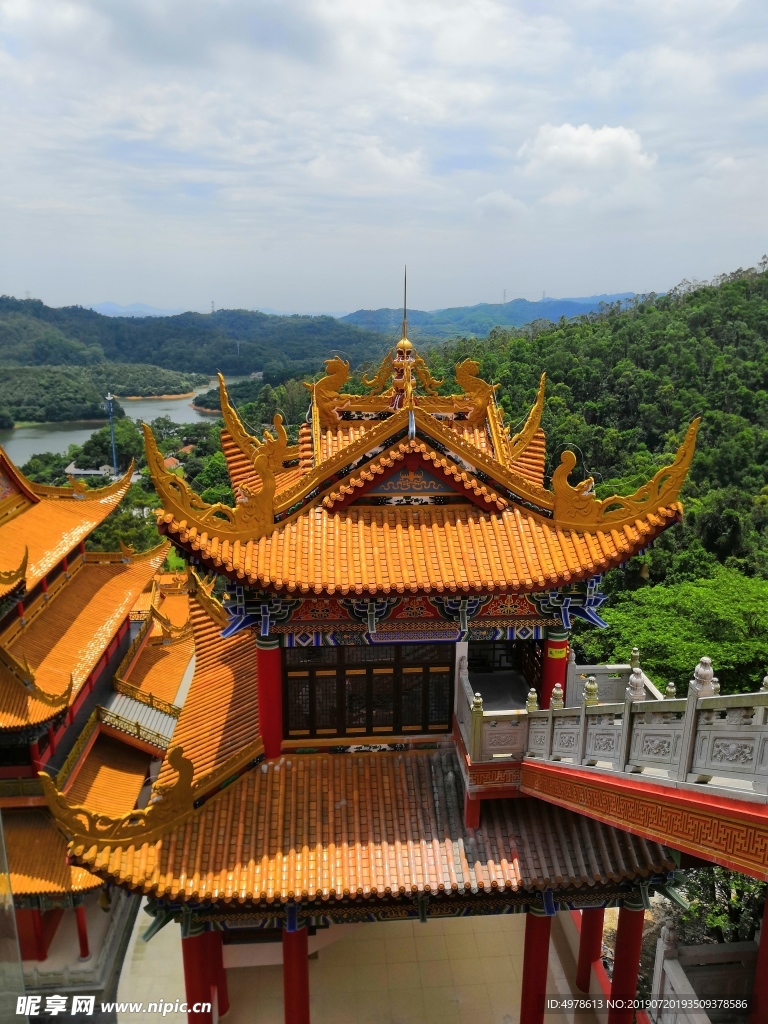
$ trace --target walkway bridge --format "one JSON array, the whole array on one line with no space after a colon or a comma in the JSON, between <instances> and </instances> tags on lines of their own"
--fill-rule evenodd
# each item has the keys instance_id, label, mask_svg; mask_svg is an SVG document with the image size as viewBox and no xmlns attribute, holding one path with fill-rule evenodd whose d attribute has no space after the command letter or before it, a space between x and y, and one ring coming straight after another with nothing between
<instances>
[{"instance_id":1,"label":"walkway bridge","mask_svg":"<svg viewBox=\"0 0 768 1024\"><path fill-rule=\"evenodd\" d=\"M768 676L759 692L722 696L709 659L701 658L685 697L678 698L671 686L663 696L643 673L634 651L632 665L580 666L571 661L565 690L556 686L549 710L538 710L533 692L525 709L484 711L481 694L472 694L465 663L460 665L457 733L467 791L467 818L479 817L480 800L501 795L527 794L570 809L688 854L768 881Z\"/></svg>"}]
</instances>

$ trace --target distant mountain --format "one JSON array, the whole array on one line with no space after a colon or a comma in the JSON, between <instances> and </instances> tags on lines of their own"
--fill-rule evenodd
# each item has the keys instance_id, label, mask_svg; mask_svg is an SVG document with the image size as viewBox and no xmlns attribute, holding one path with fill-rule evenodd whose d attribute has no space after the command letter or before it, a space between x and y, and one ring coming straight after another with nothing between
<instances>
[{"instance_id":1,"label":"distant mountain","mask_svg":"<svg viewBox=\"0 0 768 1024\"><path fill-rule=\"evenodd\" d=\"M409 331L413 337L449 338L458 335L487 336L493 327L519 327L537 320L544 319L556 322L563 317L568 319L598 310L602 302L609 303L632 297L635 293L628 293L559 299L546 298L536 302L516 298L504 304L482 304L431 311L408 310ZM383 308L375 310L359 310L340 318L341 322L352 324L390 336L399 329L402 319L402 309Z\"/></svg>"},{"instance_id":2,"label":"distant mountain","mask_svg":"<svg viewBox=\"0 0 768 1024\"><path fill-rule=\"evenodd\" d=\"M52 308L35 299L22 300L0 295L0 365L13 366L57 365L92 365L102 362L154 364L170 369L211 374L218 370L229 375L245 375L262 370L266 382L273 383L322 369L323 361L336 352L355 365L380 357L390 345L388 339L371 330L327 316L277 316L249 310L222 310L205 314L189 312L171 316L108 316L81 306Z\"/></svg>"},{"instance_id":3,"label":"distant mountain","mask_svg":"<svg viewBox=\"0 0 768 1024\"><path fill-rule=\"evenodd\" d=\"M182 309L161 309L141 303L135 303L128 305L121 305L111 302L104 302L89 307L94 311L110 317L159 317L177 315L186 311Z\"/></svg>"},{"instance_id":4,"label":"distant mountain","mask_svg":"<svg viewBox=\"0 0 768 1024\"><path fill-rule=\"evenodd\" d=\"M632 292L625 292L623 293L604 294L581 297L567 297L561 300L591 305L602 302L613 303L620 300L632 299L638 293Z\"/></svg>"}]
</instances>

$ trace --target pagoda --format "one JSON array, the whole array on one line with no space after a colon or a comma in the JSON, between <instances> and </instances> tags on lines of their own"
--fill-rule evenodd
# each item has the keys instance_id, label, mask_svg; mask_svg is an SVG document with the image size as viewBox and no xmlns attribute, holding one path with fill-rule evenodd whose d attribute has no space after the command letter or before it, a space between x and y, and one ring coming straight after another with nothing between
<instances>
[{"instance_id":1,"label":"pagoda","mask_svg":"<svg viewBox=\"0 0 768 1024\"><path fill-rule=\"evenodd\" d=\"M683 514L678 495L693 456L698 420L691 425L673 461L633 494L599 499L590 480L571 480L577 457L567 449L545 486L544 378L518 432L507 427L492 385L479 378L477 362L466 358L454 371L460 391L448 395L409 341L405 322L402 336L358 394L349 391L349 363L328 359L325 376L309 386L309 413L292 445L279 414L261 439L247 430L220 382L224 451L235 496L235 506L207 503L167 467L149 428L145 427L147 459L159 500L158 529L189 562L188 593L199 651L194 680L149 802L131 813L109 816L73 800L43 776L49 806L67 839L72 864L148 900L153 933L171 921L180 922L190 1022L206 1024L227 1009L226 947L271 935L282 942L286 1022L304 1024L309 1020L308 935L333 923L443 918L526 912L523 1020L542 1021L550 922L562 907L602 914L605 906L620 906L621 934L637 937L648 896L668 886L675 863L664 846L520 793L526 710L563 705L571 624L577 617L600 626L601 574L644 550Z\"/></svg>"}]
</instances>

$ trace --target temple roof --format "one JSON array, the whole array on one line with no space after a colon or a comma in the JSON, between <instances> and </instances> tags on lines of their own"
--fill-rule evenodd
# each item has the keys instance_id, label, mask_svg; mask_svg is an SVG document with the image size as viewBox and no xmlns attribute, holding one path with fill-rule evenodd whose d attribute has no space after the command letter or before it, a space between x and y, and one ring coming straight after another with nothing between
<instances>
[{"instance_id":1,"label":"temple roof","mask_svg":"<svg viewBox=\"0 0 768 1024\"><path fill-rule=\"evenodd\" d=\"M203 587L191 576L191 583L196 592L189 600L189 617L192 627L195 658L194 675L174 732L173 743L181 746L194 765L194 780L207 779L207 789L222 766L230 774L262 752L263 746L259 732L255 641L248 630L228 639L221 637L224 620L220 607L211 602ZM174 779L174 769L165 760L158 781L162 787Z\"/></svg>"},{"instance_id":2,"label":"temple roof","mask_svg":"<svg viewBox=\"0 0 768 1024\"><path fill-rule=\"evenodd\" d=\"M25 558L26 590L30 590L101 523L118 505L130 485L132 466L123 478L104 488L90 489L75 481L72 487L52 487L35 484L26 478L0 447L0 598L14 588L16 582L4 577L20 567Z\"/></svg>"},{"instance_id":3,"label":"temple roof","mask_svg":"<svg viewBox=\"0 0 768 1024\"><path fill-rule=\"evenodd\" d=\"M258 439L250 435L229 401L223 379L219 387L226 430L221 437L237 499L234 507L204 502L180 477L168 473L148 427L145 432L149 466L163 507L158 511L158 528L209 568L253 585L284 591L341 593L537 591L572 584L626 561L682 516L678 495L693 456L698 420L692 423L672 465L664 468L632 495L596 499L591 478L573 485L569 480L577 456L565 449L548 490L544 485L544 438L540 423L544 400L544 380L519 432L512 435L495 400L493 387L477 377L477 363L467 359L455 368L463 393L442 397L423 363L401 340L369 385L372 394L363 396L340 393L350 368L340 358L327 361L328 375L311 386L311 409L296 446L290 446L279 415L275 417L275 432Z\"/></svg>"},{"instance_id":4,"label":"temple roof","mask_svg":"<svg viewBox=\"0 0 768 1024\"><path fill-rule=\"evenodd\" d=\"M155 590L154 595L157 603L153 606L158 614L153 614L146 641L123 673L123 681L143 693L148 694L167 702L174 703L195 652L195 645L192 630L188 628L190 611L188 594L175 594L165 595Z\"/></svg>"},{"instance_id":5,"label":"temple roof","mask_svg":"<svg viewBox=\"0 0 768 1024\"><path fill-rule=\"evenodd\" d=\"M41 598L28 610L27 620L14 620L0 637L0 728L19 728L47 720L71 703L97 664L140 594L165 559L168 544L162 544L142 555L94 553L83 556L71 566L71 576L45 601Z\"/></svg>"},{"instance_id":6,"label":"temple roof","mask_svg":"<svg viewBox=\"0 0 768 1024\"><path fill-rule=\"evenodd\" d=\"M230 904L298 899L327 902L354 896L383 899L391 895L454 894L591 887L668 872L675 867L670 855L657 844L532 799L484 802L480 829L467 829L462 821L459 765L452 749L435 752L303 755L262 764L208 801L195 815L150 842L74 840L70 852L87 867L136 891L174 900L213 900Z\"/></svg>"},{"instance_id":7,"label":"temple roof","mask_svg":"<svg viewBox=\"0 0 768 1024\"><path fill-rule=\"evenodd\" d=\"M73 804L87 806L96 813L119 816L134 808L148 773L150 757L147 753L109 736L99 735L87 756L66 788L67 797Z\"/></svg>"},{"instance_id":8,"label":"temple roof","mask_svg":"<svg viewBox=\"0 0 768 1024\"><path fill-rule=\"evenodd\" d=\"M3 826L12 893L17 896L87 892L102 885L104 881L81 867L69 865L67 858L67 840L61 833L47 810L39 809L3 810Z\"/></svg>"}]
</instances>

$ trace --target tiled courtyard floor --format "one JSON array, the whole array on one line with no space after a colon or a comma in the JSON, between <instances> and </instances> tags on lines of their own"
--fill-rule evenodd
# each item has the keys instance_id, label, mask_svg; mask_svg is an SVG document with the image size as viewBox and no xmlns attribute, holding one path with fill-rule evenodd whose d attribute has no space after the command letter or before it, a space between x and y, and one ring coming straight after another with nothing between
<instances>
[{"instance_id":1,"label":"tiled courtyard floor","mask_svg":"<svg viewBox=\"0 0 768 1024\"><path fill-rule=\"evenodd\" d=\"M317 960L310 960L311 1017L313 1024L518 1024L525 921L523 914L420 923L394 922L363 925L351 936L321 950ZM231 1007L226 1024L283 1024L282 969L278 966L228 970ZM559 965L550 963L551 991L556 991Z\"/></svg>"}]
</instances>

